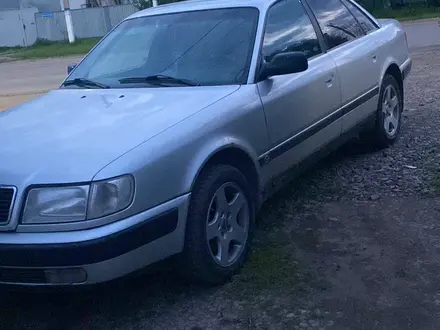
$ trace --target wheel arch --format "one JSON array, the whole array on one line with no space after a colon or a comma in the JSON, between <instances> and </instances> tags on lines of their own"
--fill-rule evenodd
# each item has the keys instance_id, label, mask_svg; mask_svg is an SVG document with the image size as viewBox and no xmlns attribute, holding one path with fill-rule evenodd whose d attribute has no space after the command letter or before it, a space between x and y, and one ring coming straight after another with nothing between
<instances>
[{"instance_id":1,"label":"wheel arch","mask_svg":"<svg viewBox=\"0 0 440 330\"><path fill-rule=\"evenodd\" d=\"M220 164L229 165L235 167L244 175L251 186L252 191L255 195L253 197L257 207L259 206L260 202L259 194L261 185L260 180L260 176L258 164L254 157L252 157L250 152L244 147L238 144L229 144L220 147L214 150L206 156L204 160L198 168L192 179L191 188L193 192L193 188L203 171L215 165Z\"/></svg>"},{"instance_id":2,"label":"wheel arch","mask_svg":"<svg viewBox=\"0 0 440 330\"><path fill-rule=\"evenodd\" d=\"M382 76L381 82L381 86L386 75L389 74L395 78L399 86L399 88L401 99L402 104L403 106L404 98L404 91L403 78L402 73L399 66L394 62L391 62L386 68Z\"/></svg>"}]
</instances>

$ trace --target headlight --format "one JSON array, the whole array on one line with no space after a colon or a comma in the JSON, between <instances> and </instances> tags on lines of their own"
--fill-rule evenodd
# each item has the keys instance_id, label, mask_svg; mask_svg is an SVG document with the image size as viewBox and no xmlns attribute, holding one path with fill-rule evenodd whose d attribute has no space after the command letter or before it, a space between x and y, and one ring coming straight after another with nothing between
<instances>
[{"instance_id":1,"label":"headlight","mask_svg":"<svg viewBox=\"0 0 440 330\"><path fill-rule=\"evenodd\" d=\"M132 201L134 193L134 181L132 177L128 175L104 181L97 182L89 185L58 187L36 188L29 191L25 205L23 214L22 223L27 224L36 224L59 223L82 221L106 216L122 210L129 206Z\"/></svg>"},{"instance_id":2,"label":"headlight","mask_svg":"<svg viewBox=\"0 0 440 330\"><path fill-rule=\"evenodd\" d=\"M30 190L26 201L23 216L23 223L32 224L36 224L79 221L86 219L87 202L89 192L89 188L88 184L83 186L56 187L48 188L38 188Z\"/></svg>"}]
</instances>

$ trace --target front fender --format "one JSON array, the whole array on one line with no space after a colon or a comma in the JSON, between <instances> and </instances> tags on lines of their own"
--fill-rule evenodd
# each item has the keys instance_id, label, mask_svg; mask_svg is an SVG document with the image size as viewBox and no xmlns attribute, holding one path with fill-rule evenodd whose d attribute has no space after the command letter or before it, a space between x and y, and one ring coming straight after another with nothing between
<instances>
[{"instance_id":1,"label":"front fender","mask_svg":"<svg viewBox=\"0 0 440 330\"><path fill-rule=\"evenodd\" d=\"M196 153L190 163L184 179L184 186L190 191L191 191L200 173L211 159L217 154L228 149L238 149L242 151L251 159L258 174L259 174L258 157L257 155L250 145L245 141L237 137L231 136L224 137L219 137L208 140Z\"/></svg>"}]
</instances>

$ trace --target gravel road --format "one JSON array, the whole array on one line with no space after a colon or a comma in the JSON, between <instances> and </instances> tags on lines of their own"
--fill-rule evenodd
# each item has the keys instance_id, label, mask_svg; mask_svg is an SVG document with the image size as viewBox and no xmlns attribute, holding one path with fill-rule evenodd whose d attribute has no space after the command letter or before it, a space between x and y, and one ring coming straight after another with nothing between
<instances>
[{"instance_id":1,"label":"gravel road","mask_svg":"<svg viewBox=\"0 0 440 330\"><path fill-rule=\"evenodd\" d=\"M440 73L440 48L414 52L413 72L406 84L406 106L401 138L394 147L383 151L373 151L362 145L354 143L347 145L277 195L265 205L260 216L255 246L251 259L241 274L237 275L231 283L219 288L202 288L187 285L166 269L156 273L128 279L93 289L68 292L4 291L0 293L0 327L6 329L280 329L440 329L440 225L440 199L435 197L440 189Z\"/></svg>"},{"instance_id":2,"label":"gravel road","mask_svg":"<svg viewBox=\"0 0 440 330\"><path fill-rule=\"evenodd\" d=\"M404 22L402 23L407 33L408 42L410 48L415 49L426 47L430 47L436 45L440 45L440 19L427 19L425 20L421 20Z\"/></svg>"}]
</instances>

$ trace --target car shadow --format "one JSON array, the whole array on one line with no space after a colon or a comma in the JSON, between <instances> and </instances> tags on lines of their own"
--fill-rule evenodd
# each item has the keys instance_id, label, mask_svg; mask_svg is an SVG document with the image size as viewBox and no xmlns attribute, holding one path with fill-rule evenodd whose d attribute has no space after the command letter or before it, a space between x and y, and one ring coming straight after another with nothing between
<instances>
[{"instance_id":1,"label":"car shadow","mask_svg":"<svg viewBox=\"0 0 440 330\"><path fill-rule=\"evenodd\" d=\"M174 304L188 295L195 297L200 294L209 294L211 288L203 288L192 285L177 276L173 270L167 267L163 267L139 274L128 276L118 280L96 286L63 288L16 288L4 287L0 288L0 296L4 297L0 301L0 328L11 329L36 328L40 329L48 328L52 329L85 328L91 323L96 324L96 319L105 316L105 324L123 324L124 320L135 319L140 310L144 316L154 315L161 309Z\"/></svg>"}]
</instances>

